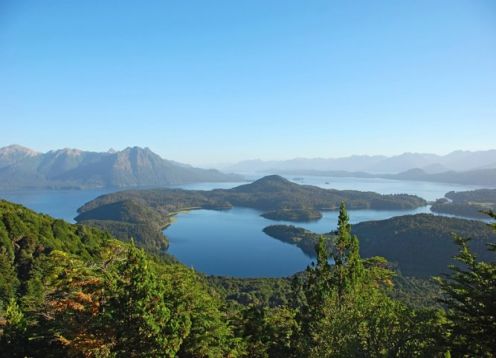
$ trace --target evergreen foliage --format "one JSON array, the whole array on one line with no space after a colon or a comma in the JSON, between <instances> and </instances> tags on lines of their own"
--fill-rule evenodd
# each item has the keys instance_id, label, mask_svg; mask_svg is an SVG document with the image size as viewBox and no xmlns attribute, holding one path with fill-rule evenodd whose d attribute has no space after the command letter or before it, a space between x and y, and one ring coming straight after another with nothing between
<instances>
[{"instance_id":1,"label":"evergreen foliage","mask_svg":"<svg viewBox=\"0 0 496 358\"><path fill-rule=\"evenodd\" d=\"M447 343L448 347L458 356L467 356L492 357L496 356L496 261L482 261L475 256L468 246L469 240L456 235L454 239L459 247L459 253L456 257L462 266L451 265L451 274L437 279L446 295L442 301L447 307L447 314L448 320L447 329L449 333ZM496 252L496 245L488 243L488 250ZM496 215L492 212L487 213L495 220ZM496 225L492 225L496 230Z\"/></svg>"},{"instance_id":2,"label":"evergreen foliage","mask_svg":"<svg viewBox=\"0 0 496 358\"><path fill-rule=\"evenodd\" d=\"M435 312L426 312L421 314L400 302L392 300L386 293L387 287L391 282L392 273L382 265L383 260L371 260L365 261L360 258L358 240L351 232L351 228L345 206L341 204L340 209L336 244L332 257L335 265L330 266L323 238L316 247L317 257L317 265L307 268L307 276L302 288L305 303L297 315L301 330L296 339L298 343L296 350L300 356L313 357L344 357L365 356L369 357L392 356L403 356L407 357L441 353L435 350L433 329L419 331L426 322L435 321ZM433 323L428 327L436 327L438 323ZM421 332L422 340L416 338ZM418 318L428 316L430 320Z\"/></svg>"},{"instance_id":3,"label":"evergreen foliage","mask_svg":"<svg viewBox=\"0 0 496 358\"><path fill-rule=\"evenodd\" d=\"M363 260L359 254L359 241L352 233L345 205L340 205L339 222L333 250L322 237L315 248L317 262L291 279L225 279L218 277L205 278L180 264L164 260L159 256L153 256L131 243L123 243L96 229L70 224L34 213L20 206L1 201L0 209L0 355L11 357L253 357L397 357L494 356L496 344L495 308L496 267L494 261L483 261L473 254L466 239L456 238L460 251L457 257L461 265L452 267L452 274L438 279L444 293L440 305L428 307L421 305L413 306L404 302L417 302L392 298L391 287L395 279L386 260L378 257ZM495 250L495 245L488 245L489 252Z\"/></svg>"}]
</instances>

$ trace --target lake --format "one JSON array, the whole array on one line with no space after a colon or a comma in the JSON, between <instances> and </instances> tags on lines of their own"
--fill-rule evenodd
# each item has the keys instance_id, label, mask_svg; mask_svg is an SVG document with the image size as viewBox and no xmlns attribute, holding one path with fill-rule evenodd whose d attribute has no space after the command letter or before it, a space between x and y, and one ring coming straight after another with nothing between
<instances>
[{"instance_id":1,"label":"lake","mask_svg":"<svg viewBox=\"0 0 496 358\"><path fill-rule=\"evenodd\" d=\"M271 277L286 276L302 270L312 261L296 247L271 238L262 232L263 227L273 224L286 222L276 222L260 217L260 212L252 209L235 208L227 211L197 210L177 215L174 223L164 232L170 241L169 252L185 264L207 274L236 276L241 277ZM297 180L291 175L289 179L301 184L316 185L324 188L349 189L364 191L373 191L384 194L405 193L418 195L428 200L444 197L445 192L477 189L479 187L436 183L415 182L370 178L338 178L307 176L299 176ZM72 222L79 207L98 196L111 192L113 190L94 189L92 190L33 190L0 192L0 198L22 204L36 211ZM350 211L350 219L352 223L370 220L386 219L394 216L426 212L430 212L429 206L417 209L405 211L386 211L360 210ZM288 223L322 233L335 229L337 222L337 212L325 212L321 220L308 223ZM184 189L209 190L216 188L230 188L244 183L201 183L176 186ZM249 181L256 179L260 176L251 176Z\"/></svg>"},{"instance_id":2,"label":"lake","mask_svg":"<svg viewBox=\"0 0 496 358\"><path fill-rule=\"evenodd\" d=\"M312 260L295 246L281 242L263 233L263 228L269 225L280 224L296 225L320 233L328 232L335 229L337 225L337 212L323 212L323 218L315 222L299 223L267 220L259 215L263 212L252 209L236 207L226 211L204 210L196 210L178 214L175 218L175 222L164 231L170 242L169 253L176 257L181 262L201 272L213 275L225 275L241 277L276 277L287 276L304 269ZM428 207L424 207L413 210L403 211L390 211L356 210L349 212L351 224L371 220L385 219L400 215L430 212Z\"/></svg>"},{"instance_id":3,"label":"lake","mask_svg":"<svg viewBox=\"0 0 496 358\"><path fill-rule=\"evenodd\" d=\"M115 189L87 189L83 190L24 190L0 191L0 199L2 199L21 204L37 212L48 214L56 218L63 219L71 223L75 223L74 219L77 215L77 209L83 205L99 196L113 192L120 191ZM172 186L175 188L182 188L192 190L210 190L216 188L231 188L244 183L234 182L226 183L197 183L178 186Z\"/></svg>"},{"instance_id":4,"label":"lake","mask_svg":"<svg viewBox=\"0 0 496 358\"><path fill-rule=\"evenodd\" d=\"M329 232L337 227L337 212L324 212L322 219L313 222L297 223L269 220L260 216L260 211L244 208L234 208L226 211L197 210L177 215L173 224L164 231L170 242L169 253L185 264L201 272L214 275L227 275L241 277L274 277L287 276L305 269L312 260L296 247L267 236L262 230L266 226L276 224L286 224L298 226L320 233ZM342 190L349 189L364 191L372 191L384 194L404 193L418 195L430 201L443 197L448 191L460 191L477 189L480 187L434 183L368 178L335 178L316 176L302 176L296 177L288 176L288 179L298 183ZM351 223L373 220L387 219L395 216L430 212L429 206L412 210L400 211L353 210L349 212ZM193 189L206 189L201 186Z\"/></svg>"}]
</instances>

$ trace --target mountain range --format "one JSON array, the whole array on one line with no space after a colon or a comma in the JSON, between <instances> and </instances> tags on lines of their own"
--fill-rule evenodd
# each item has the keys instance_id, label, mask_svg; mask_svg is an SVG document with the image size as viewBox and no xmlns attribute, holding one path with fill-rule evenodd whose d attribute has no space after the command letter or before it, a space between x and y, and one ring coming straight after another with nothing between
<instances>
[{"instance_id":1,"label":"mountain range","mask_svg":"<svg viewBox=\"0 0 496 358\"><path fill-rule=\"evenodd\" d=\"M390 174L398 173L414 169L421 169L428 174L435 174L450 171L465 171L489 169L496 169L496 150L487 150L485 151L455 151L445 155L422 153L405 153L391 157L379 155L372 156L366 155L357 155L339 158L298 158L287 160L276 161L248 160L229 165L223 166L222 169L232 172L266 172L306 170L323 171L336 171L359 172Z\"/></svg>"},{"instance_id":2,"label":"mountain range","mask_svg":"<svg viewBox=\"0 0 496 358\"><path fill-rule=\"evenodd\" d=\"M214 182L237 181L242 180L238 175L225 174L217 170L201 169L184 164L164 159L147 148L130 147L121 151L93 152L76 149L61 149L42 153L17 145L11 145L0 149L0 189L43 188L61 189L66 188L116 188L162 186L166 186L200 182Z\"/></svg>"}]
</instances>

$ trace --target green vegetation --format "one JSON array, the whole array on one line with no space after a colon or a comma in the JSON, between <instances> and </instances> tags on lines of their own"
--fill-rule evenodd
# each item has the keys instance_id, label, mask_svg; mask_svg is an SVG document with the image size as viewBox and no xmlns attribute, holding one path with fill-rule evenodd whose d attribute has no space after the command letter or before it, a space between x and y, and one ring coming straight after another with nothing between
<instances>
[{"instance_id":1,"label":"green vegetation","mask_svg":"<svg viewBox=\"0 0 496 358\"><path fill-rule=\"evenodd\" d=\"M396 266L405 276L430 277L447 271L449 265L454 262L452 257L456 255L457 247L451 239L454 232L466 237L476 237L470 244L475 253L481 258L486 260L495 258L493 254L485 249L487 243L496 242L496 234L483 222L423 214L396 217L385 220L364 222L354 225L352 230L360 239L360 254L365 257L382 256ZM320 237L324 237L329 248L333 248L335 238L334 233L320 235L304 229L285 225L274 225L264 228L264 232L268 235L279 240L298 246L306 254L315 258L314 248Z\"/></svg>"},{"instance_id":2,"label":"green vegetation","mask_svg":"<svg viewBox=\"0 0 496 358\"><path fill-rule=\"evenodd\" d=\"M463 264L462 268L451 265L452 275L437 279L446 295L442 301L447 307L447 317L449 321L448 330L453 352L461 356L496 356L496 264L495 260L485 262L476 257L469 247L470 239L465 239L456 235L455 240L460 249L456 259ZM487 246L490 252L496 252L496 244L491 244ZM489 215L496 220L496 215L490 211ZM495 229L496 224L492 224Z\"/></svg>"},{"instance_id":3,"label":"green vegetation","mask_svg":"<svg viewBox=\"0 0 496 358\"><path fill-rule=\"evenodd\" d=\"M283 209L267 212L260 215L263 217L271 220L286 221L290 221L301 222L318 220L322 218L322 214L318 211L313 209L304 208L300 209Z\"/></svg>"},{"instance_id":4,"label":"green vegetation","mask_svg":"<svg viewBox=\"0 0 496 358\"><path fill-rule=\"evenodd\" d=\"M437 212L460 216L476 218L487 218L487 216L484 212L491 210L496 210L496 189L479 189L479 190L459 192L450 192L445 195L446 198L440 199L433 204L431 208L432 211Z\"/></svg>"},{"instance_id":5,"label":"green vegetation","mask_svg":"<svg viewBox=\"0 0 496 358\"><path fill-rule=\"evenodd\" d=\"M200 357L237 356L243 351L242 341L234 336L233 330L221 309L222 305L219 295L210 288L203 279L187 268L146 254L132 244L125 244L98 230L79 225L73 225L35 213L18 205L0 201L0 293L0 352L11 357L38 356L62 357L73 356L115 356Z\"/></svg>"},{"instance_id":6,"label":"green vegetation","mask_svg":"<svg viewBox=\"0 0 496 358\"><path fill-rule=\"evenodd\" d=\"M307 256L314 257L316 256L315 248L321 237L325 238L328 248L331 249L333 245L333 239L335 239L335 235L331 234L320 235L308 230L290 225L272 225L264 228L263 232L269 236L289 244L295 245L301 249Z\"/></svg>"},{"instance_id":7,"label":"green vegetation","mask_svg":"<svg viewBox=\"0 0 496 358\"><path fill-rule=\"evenodd\" d=\"M126 233L132 234L142 246L157 249L167 245L161 229L168 223L170 216L179 211L193 209L227 209L234 206L273 211L287 210L288 214L315 216L319 210L337 210L341 202L346 202L349 207L355 209L374 209L378 210L399 209L410 209L425 205L426 201L416 196L403 194L397 195L382 195L370 192L328 190L312 186L298 185L278 176L267 176L250 184L242 185L232 189L219 189L208 191L200 191L176 189L156 189L123 191L101 196L86 204L78 210L79 216L75 218L78 223L86 224L105 229L122 239L126 239Z\"/></svg>"},{"instance_id":8,"label":"green vegetation","mask_svg":"<svg viewBox=\"0 0 496 358\"><path fill-rule=\"evenodd\" d=\"M404 275L422 277L428 277L442 273L446 273L449 265L455 263L453 259L458 249L452 239L455 233L467 237L473 237L470 246L481 260L495 260L495 255L486 249L487 244L496 242L496 234L484 223L477 221L454 218L425 214L418 214L391 218L387 220L365 222L353 225L353 232L360 237L361 254L367 257L379 255L398 265L400 270Z\"/></svg>"},{"instance_id":9,"label":"green vegetation","mask_svg":"<svg viewBox=\"0 0 496 358\"><path fill-rule=\"evenodd\" d=\"M97 229L71 224L35 213L21 206L0 200L0 351L3 357L224 357L428 357L465 356L490 357L495 355L496 261L483 261L471 251L468 240L457 238L460 266L453 266L451 274L438 279L437 291L431 281L396 277L382 257L361 258L358 238L352 232L344 204L340 207L338 227L331 252L324 238L319 239L315 248L316 263L292 278L243 280L218 277L204 277L181 265L150 254L130 243L124 243ZM419 293L427 287L431 293L428 299L421 299ZM489 253L495 252L495 245L488 245Z\"/></svg>"},{"instance_id":10,"label":"green vegetation","mask_svg":"<svg viewBox=\"0 0 496 358\"><path fill-rule=\"evenodd\" d=\"M136 199L130 199L112 203L96 208L90 213L83 213L78 216L78 221L82 222L87 225L111 232L116 237L123 241L129 241L132 237L143 246L151 250L160 252L167 248L168 244L161 231L169 224L169 218L152 209L145 204ZM94 215L100 218L97 220L93 220Z\"/></svg>"}]
</instances>

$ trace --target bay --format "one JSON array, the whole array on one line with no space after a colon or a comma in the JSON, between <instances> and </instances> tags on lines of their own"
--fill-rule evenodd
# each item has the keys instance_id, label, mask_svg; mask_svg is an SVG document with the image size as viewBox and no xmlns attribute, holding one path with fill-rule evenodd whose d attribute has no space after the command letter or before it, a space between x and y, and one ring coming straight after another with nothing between
<instances>
[{"instance_id":1,"label":"bay","mask_svg":"<svg viewBox=\"0 0 496 358\"><path fill-rule=\"evenodd\" d=\"M275 277L286 276L304 269L312 261L296 247L279 241L269 237L262 232L263 227L273 224L290 224L303 227L319 233L328 232L335 229L337 222L337 212L323 212L323 218L318 221L303 223L276 222L261 217L259 211L245 208L234 208L227 211L197 210L178 214L175 218L175 222L164 232L170 241L169 253L185 264L207 274L243 277ZM369 178L337 178L314 176L287 177L288 179L300 184L345 190L373 191L384 194L406 193L418 195L430 201L443 197L446 192L478 189L479 187L437 183L416 182ZM101 195L116 191L109 189L92 189L90 190L29 190L0 192L0 198L21 204L33 210L72 222L80 206ZM393 216L430 212L428 205L414 210L396 211L356 210L350 212L351 223L389 218ZM176 187L193 190L209 190L217 188L228 189L245 183L231 182L229 183L199 183L177 186ZM247 183L259 178L262 174L247 177Z\"/></svg>"},{"instance_id":2,"label":"bay","mask_svg":"<svg viewBox=\"0 0 496 358\"><path fill-rule=\"evenodd\" d=\"M300 222L274 221L266 219L260 216L261 212L253 209L236 207L229 210L222 211L208 210L196 210L180 213L175 218L175 222L164 231L170 242L169 253L176 257L181 262L201 272L213 275L224 275L240 277L276 277L287 276L304 269L311 263L312 259L304 254L299 248L269 237L262 231L264 227L276 224L296 225L320 233L325 233L336 229L338 212L334 211L325 212L320 220L313 222ZM385 219L400 215L431 212L427 206L412 210L398 211L353 210L349 212L351 224L363 221Z\"/></svg>"}]
</instances>

